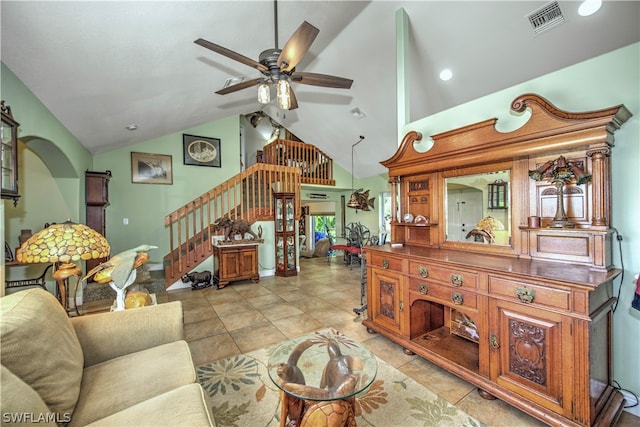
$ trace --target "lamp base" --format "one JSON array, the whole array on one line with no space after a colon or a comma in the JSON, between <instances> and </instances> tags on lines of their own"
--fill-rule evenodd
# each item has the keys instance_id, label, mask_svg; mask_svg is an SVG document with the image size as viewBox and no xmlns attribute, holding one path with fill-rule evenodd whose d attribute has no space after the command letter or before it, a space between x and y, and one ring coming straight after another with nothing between
<instances>
[{"instance_id":1,"label":"lamp base","mask_svg":"<svg viewBox=\"0 0 640 427\"><path fill-rule=\"evenodd\" d=\"M74 263L61 263L53 274L53 278L57 281L58 298L61 304L67 313L69 312L69 303L68 299L69 291L68 280L70 277L77 276L79 281L82 272ZM77 313L77 306L76 311Z\"/></svg>"},{"instance_id":2,"label":"lamp base","mask_svg":"<svg viewBox=\"0 0 640 427\"><path fill-rule=\"evenodd\" d=\"M564 208L564 181L559 180L554 183L556 188L557 200L557 204L556 213L553 219L547 226L549 228L575 228L575 224L570 221L567 217Z\"/></svg>"},{"instance_id":3,"label":"lamp base","mask_svg":"<svg viewBox=\"0 0 640 427\"><path fill-rule=\"evenodd\" d=\"M549 228L574 228L577 226L576 225L567 219L554 219L546 226Z\"/></svg>"}]
</instances>

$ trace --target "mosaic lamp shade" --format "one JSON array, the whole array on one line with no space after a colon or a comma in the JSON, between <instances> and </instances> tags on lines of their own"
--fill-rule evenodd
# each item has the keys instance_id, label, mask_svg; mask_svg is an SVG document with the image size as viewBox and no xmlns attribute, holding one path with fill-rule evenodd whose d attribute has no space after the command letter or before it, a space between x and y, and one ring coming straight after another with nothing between
<instances>
[{"instance_id":1,"label":"mosaic lamp shade","mask_svg":"<svg viewBox=\"0 0 640 427\"><path fill-rule=\"evenodd\" d=\"M58 297L63 306L68 309L66 280L73 276L81 276L82 271L76 266L75 262L107 257L110 252L110 245L103 235L85 225L74 223L69 219L63 223L54 224L33 235L23 243L16 253L16 260L20 263L49 263L58 264L53 276L58 286Z\"/></svg>"}]
</instances>

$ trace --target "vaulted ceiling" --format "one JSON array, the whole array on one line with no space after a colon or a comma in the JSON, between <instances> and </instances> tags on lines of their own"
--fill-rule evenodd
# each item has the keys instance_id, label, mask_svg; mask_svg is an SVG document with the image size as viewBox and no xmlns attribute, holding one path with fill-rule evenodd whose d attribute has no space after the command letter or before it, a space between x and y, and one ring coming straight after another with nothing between
<instances>
[{"instance_id":1,"label":"vaulted ceiling","mask_svg":"<svg viewBox=\"0 0 640 427\"><path fill-rule=\"evenodd\" d=\"M386 171L378 162L391 156L397 147L396 78L396 10L405 8L410 24L410 113L412 121L627 45L640 41L640 1L604 2L600 12L588 17L577 16L578 1L558 1L565 22L541 34L535 34L527 16L549 2L533 1L421 1L279 1L278 6L278 45L281 49L295 29L306 19L321 31L296 69L301 71L335 75L355 80L350 90L293 84L300 108L284 112L272 102L263 110L306 142L315 144L349 171L351 160L351 145L363 134L367 138L358 148L354 171L359 179ZM2 60L91 152L100 153L223 118L260 110L255 87L224 95L215 94L229 78L253 79L260 76L258 71L192 43L201 37L255 60L263 50L274 47L274 4L270 1L116 1L5 1L0 2ZM453 69L454 79L444 82L437 75L446 67ZM356 120L351 111L357 108L367 116ZM133 132L126 129L132 123L139 127Z\"/></svg>"}]
</instances>

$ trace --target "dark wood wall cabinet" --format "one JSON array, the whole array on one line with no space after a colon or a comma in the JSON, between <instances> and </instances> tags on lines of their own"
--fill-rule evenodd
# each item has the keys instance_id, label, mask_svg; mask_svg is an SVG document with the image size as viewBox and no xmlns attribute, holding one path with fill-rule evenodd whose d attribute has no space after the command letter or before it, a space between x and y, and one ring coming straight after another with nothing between
<instances>
[{"instance_id":1,"label":"dark wood wall cabinet","mask_svg":"<svg viewBox=\"0 0 640 427\"><path fill-rule=\"evenodd\" d=\"M86 225L105 236L106 238L106 209L109 205L109 195L108 184L112 175L110 171L103 172L89 171L85 171L85 193L86 215ZM105 261L106 258L91 260L86 261L86 267L87 271Z\"/></svg>"},{"instance_id":2,"label":"dark wood wall cabinet","mask_svg":"<svg viewBox=\"0 0 640 427\"><path fill-rule=\"evenodd\" d=\"M495 118L434 136L432 149L418 153L412 145L423 137L417 132L408 132L395 156L381 163L388 168L392 192L392 245L366 247L369 317L363 322L370 332L378 332L401 345L407 353L416 354L476 385L484 398L497 397L550 425L575 426L608 426L614 424L623 410L624 398L612 385L613 280L622 272L613 266L612 251L610 160L614 133L632 114L623 106L579 113L564 112L536 94L525 94L513 101L511 107L517 114L529 110L532 117L520 128L507 134L495 131ZM447 227L447 193L451 177L457 177L455 190L476 185L483 194L477 230L490 234L508 233L508 239L453 239ZM504 198L498 199L500 211L489 205L487 182L495 182L496 173L504 174L509 171ZM402 223L405 213L419 214L431 219L427 225ZM503 214L502 209L509 211L503 228L491 228L488 216ZM565 225L560 228L555 220L558 214L566 213ZM479 174L488 174L487 180L479 179Z\"/></svg>"},{"instance_id":3,"label":"dark wood wall cabinet","mask_svg":"<svg viewBox=\"0 0 640 427\"><path fill-rule=\"evenodd\" d=\"M255 282L259 282L258 257L258 243L251 243L249 244L213 245L214 281L219 289L224 287L231 282L241 280L245 280L249 279Z\"/></svg>"},{"instance_id":4,"label":"dark wood wall cabinet","mask_svg":"<svg viewBox=\"0 0 640 427\"><path fill-rule=\"evenodd\" d=\"M4 99L0 104L1 120L0 124L1 174L0 180L1 184L0 195L2 199L12 199L15 207L17 203L20 196L18 190L18 131L19 123L14 120L10 107L5 105Z\"/></svg>"}]
</instances>

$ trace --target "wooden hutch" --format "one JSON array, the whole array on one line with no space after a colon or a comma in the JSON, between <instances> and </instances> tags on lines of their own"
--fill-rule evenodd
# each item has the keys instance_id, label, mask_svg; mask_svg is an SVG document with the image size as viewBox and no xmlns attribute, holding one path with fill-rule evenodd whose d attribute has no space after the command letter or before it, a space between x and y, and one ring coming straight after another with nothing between
<instances>
[{"instance_id":1,"label":"wooden hutch","mask_svg":"<svg viewBox=\"0 0 640 427\"><path fill-rule=\"evenodd\" d=\"M612 282L622 271L613 267L612 250L610 159L614 133L632 114L622 105L597 111L574 113L560 110L538 95L526 94L515 99L510 107L518 114L529 110L532 116L521 128L509 133L497 132L495 118L433 136L432 148L419 152L413 147L423 138L418 132L408 132L394 156L382 163L389 171L393 204L391 245L366 247L369 318L363 322L370 332L378 332L402 346L409 355L415 353L477 386L482 397L497 397L548 424L571 426L610 425L617 420L623 408L624 396L612 387ZM468 198L455 200L473 187L480 192L481 205L475 208L478 224L456 219L457 210L469 208ZM566 224L560 227L552 221L565 209ZM505 192L496 200L495 189ZM493 220L494 227L481 225Z\"/></svg>"}]
</instances>

